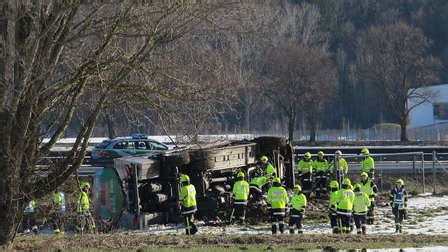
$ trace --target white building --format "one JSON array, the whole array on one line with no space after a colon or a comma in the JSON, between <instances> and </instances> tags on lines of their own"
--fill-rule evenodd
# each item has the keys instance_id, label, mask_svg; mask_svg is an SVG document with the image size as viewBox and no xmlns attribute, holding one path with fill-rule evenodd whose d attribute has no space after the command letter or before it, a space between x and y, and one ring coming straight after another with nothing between
<instances>
[{"instance_id":1,"label":"white building","mask_svg":"<svg viewBox=\"0 0 448 252\"><path fill-rule=\"evenodd\" d=\"M415 106L410 112L409 121L409 128L416 128L421 127L434 126L439 124L448 122L448 84L419 88L415 90L408 91L418 95L411 96L408 102L408 107L411 108ZM433 97L428 100L422 97Z\"/></svg>"}]
</instances>

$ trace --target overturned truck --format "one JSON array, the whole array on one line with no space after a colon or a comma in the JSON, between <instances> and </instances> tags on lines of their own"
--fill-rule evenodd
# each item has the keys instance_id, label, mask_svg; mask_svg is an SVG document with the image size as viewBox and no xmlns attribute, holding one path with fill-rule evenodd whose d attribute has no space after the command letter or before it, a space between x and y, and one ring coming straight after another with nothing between
<instances>
[{"instance_id":1,"label":"overturned truck","mask_svg":"<svg viewBox=\"0 0 448 252\"><path fill-rule=\"evenodd\" d=\"M277 174L282 180L285 186L291 189L294 185L293 156L293 149L286 139L281 137L260 137L250 141L226 141L203 145L196 145L185 148L158 152L150 155L119 158L114 160L114 166L113 170L118 178L117 184L121 187L119 214L103 214L110 209L104 206L107 195L102 188L103 193L97 193L97 201L101 206L97 206L100 211L99 216L107 219L112 223L129 228L143 228L149 224L175 222L179 220L180 206L178 198L180 174L188 174L197 192L198 211L197 217L205 221L218 221L225 218L231 204L231 190L236 173L242 171L246 173L249 179L260 174L260 165L257 160L263 155L268 156L270 161L277 169Z\"/></svg>"}]
</instances>

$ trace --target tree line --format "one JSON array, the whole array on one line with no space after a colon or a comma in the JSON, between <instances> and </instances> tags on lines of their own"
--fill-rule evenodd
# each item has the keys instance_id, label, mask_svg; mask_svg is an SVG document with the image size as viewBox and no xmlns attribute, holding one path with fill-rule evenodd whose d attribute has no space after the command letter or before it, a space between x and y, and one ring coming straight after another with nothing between
<instances>
[{"instance_id":1,"label":"tree line","mask_svg":"<svg viewBox=\"0 0 448 252\"><path fill-rule=\"evenodd\" d=\"M406 128L410 109L414 108L407 105L408 98L417 98L421 101L429 101L437 94L420 92L419 87L441 83L448 76L444 65L448 59L445 41L448 37L443 25L447 23L442 10L448 8L444 1L367 1L340 0L332 1L297 1L244 1L216 13L217 19L216 27L195 33L181 42L181 47L174 52L176 79L182 71L184 81L200 82L213 92L197 106L187 102L180 102L175 109L171 102L162 106L167 113L161 116L158 110L145 111L145 116L111 111L104 114L104 120L100 120L95 134L112 136L128 134L132 131L148 132L152 134L198 134L272 132L288 132L289 138L293 141L295 130L302 129L308 131L313 142L319 129L339 129L349 125L353 128L367 128L383 122L392 122L401 125L401 141L408 141ZM141 107L133 107L133 111L141 111ZM129 124L131 115L135 120Z\"/></svg>"}]
</instances>

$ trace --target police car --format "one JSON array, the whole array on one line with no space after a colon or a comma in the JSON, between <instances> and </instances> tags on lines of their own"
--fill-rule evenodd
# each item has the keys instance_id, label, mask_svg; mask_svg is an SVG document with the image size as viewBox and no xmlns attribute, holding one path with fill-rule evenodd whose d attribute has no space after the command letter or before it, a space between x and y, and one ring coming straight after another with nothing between
<instances>
[{"instance_id":1,"label":"police car","mask_svg":"<svg viewBox=\"0 0 448 252\"><path fill-rule=\"evenodd\" d=\"M98 145L92 150L91 157L91 164L104 165L108 164L113 165L113 159L121 157L137 155L149 153L157 151L169 150L168 146L155 140L149 139L147 135L143 134L132 134L132 137L121 137L103 141L102 143Z\"/></svg>"}]
</instances>

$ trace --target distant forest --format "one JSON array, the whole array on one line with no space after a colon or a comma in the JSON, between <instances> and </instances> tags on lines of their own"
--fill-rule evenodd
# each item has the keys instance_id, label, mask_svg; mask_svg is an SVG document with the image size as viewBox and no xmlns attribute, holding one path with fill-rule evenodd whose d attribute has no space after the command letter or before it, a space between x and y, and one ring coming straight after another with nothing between
<instances>
[{"instance_id":1,"label":"distant forest","mask_svg":"<svg viewBox=\"0 0 448 252\"><path fill-rule=\"evenodd\" d=\"M288 1L241 1L214 14L216 18L212 26L202 27L179 42L183 49L175 49L175 58L179 68L189 68L188 81L205 83L206 88L217 90L198 104L185 103L171 112L161 113L148 107L144 109L134 106L123 105L126 109L115 106L104 111L95 131L95 135L121 135L137 131L153 134L192 132L196 134L232 133L281 132L302 129L310 130L351 128L364 129L383 122L405 124L407 118L404 97L408 88L445 83L448 78L448 14L448 0L292 0ZM389 45L381 45L396 38L398 43L390 45L392 51L381 52L380 61L375 62L375 54ZM396 52L396 46L406 48L403 52ZM391 104L390 99L398 100L402 104ZM393 63L380 63L387 57ZM404 55L413 52L415 48L416 55ZM409 83L393 86L397 82ZM383 73L377 72L383 67Z\"/></svg>"}]
</instances>

